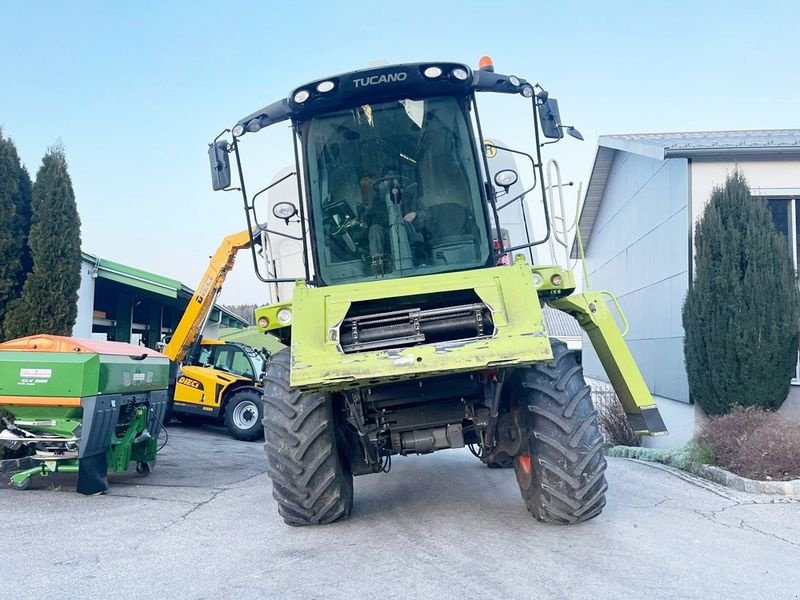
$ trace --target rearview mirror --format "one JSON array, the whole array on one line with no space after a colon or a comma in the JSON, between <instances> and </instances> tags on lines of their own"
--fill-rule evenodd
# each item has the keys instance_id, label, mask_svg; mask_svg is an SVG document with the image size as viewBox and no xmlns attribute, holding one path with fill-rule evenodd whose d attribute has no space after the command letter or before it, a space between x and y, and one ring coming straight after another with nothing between
<instances>
[{"instance_id":1,"label":"rearview mirror","mask_svg":"<svg viewBox=\"0 0 800 600\"><path fill-rule=\"evenodd\" d=\"M230 186L231 182L231 175L230 162L228 154L229 145L227 141L221 140L210 145L209 150L209 160L211 169L212 183L212 187L214 191L224 190Z\"/></svg>"},{"instance_id":2,"label":"rearview mirror","mask_svg":"<svg viewBox=\"0 0 800 600\"><path fill-rule=\"evenodd\" d=\"M557 100L553 98L549 98L540 106L539 113L540 122L544 137L552 139L559 139L563 138L564 134L561 128L561 120Z\"/></svg>"}]
</instances>

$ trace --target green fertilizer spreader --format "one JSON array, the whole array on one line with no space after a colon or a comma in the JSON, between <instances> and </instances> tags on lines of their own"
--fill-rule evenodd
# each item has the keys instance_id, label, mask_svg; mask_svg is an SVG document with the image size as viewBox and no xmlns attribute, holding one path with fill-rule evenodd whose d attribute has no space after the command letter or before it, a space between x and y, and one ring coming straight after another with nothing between
<instances>
[{"instance_id":1,"label":"green fertilizer spreader","mask_svg":"<svg viewBox=\"0 0 800 600\"><path fill-rule=\"evenodd\" d=\"M58 472L77 473L77 491L87 495L105 492L108 487L107 472L125 472L133 461L139 474L146 475L155 461L159 434L167 406L169 360L153 350L125 343L80 339L49 335L39 335L14 340L0 344L0 407L13 416L3 419L5 428L0 431L0 443L13 450L25 444L36 448L33 457L40 464L11 476L11 485L19 489L29 488L32 477Z\"/></svg>"}]
</instances>

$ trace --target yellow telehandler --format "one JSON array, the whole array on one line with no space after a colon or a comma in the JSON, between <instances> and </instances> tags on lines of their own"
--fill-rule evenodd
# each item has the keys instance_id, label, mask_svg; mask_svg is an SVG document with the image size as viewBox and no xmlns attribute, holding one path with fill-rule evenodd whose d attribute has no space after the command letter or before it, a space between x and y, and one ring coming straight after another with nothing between
<instances>
[{"instance_id":1,"label":"yellow telehandler","mask_svg":"<svg viewBox=\"0 0 800 600\"><path fill-rule=\"evenodd\" d=\"M233 268L237 252L251 247L253 236L248 229L225 237L213 256L182 317L163 352L172 362L170 382L170 400L166 421L173 415L186 422L198 419L222 421L234 439L252 441L262 437L262 407L260 383L269 354L265 349L259 350L238 342L220 341L202 338L203 330L228 273Z\"/></svg>"}]
</instances>

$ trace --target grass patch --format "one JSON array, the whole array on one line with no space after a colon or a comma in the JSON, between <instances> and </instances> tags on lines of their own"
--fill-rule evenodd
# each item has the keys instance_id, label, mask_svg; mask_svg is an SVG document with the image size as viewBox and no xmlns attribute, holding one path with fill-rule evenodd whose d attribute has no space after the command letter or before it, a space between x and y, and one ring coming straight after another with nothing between
<instances>
[{"instance_id":1,"label":"grass patch","mask_svg":"<svg viewBox=\"0 0 800 600\"><path fill-rule=\"evenodd\" d=\"M688 471L692 465L705 465L712 464L712 456L707 448L694 443L690 443L678 449L660 449L624 446L614 446L608 450L608 455L613 457L630 458L652 462L656 462L676 467Z\"/></svg>"}]
</instances>

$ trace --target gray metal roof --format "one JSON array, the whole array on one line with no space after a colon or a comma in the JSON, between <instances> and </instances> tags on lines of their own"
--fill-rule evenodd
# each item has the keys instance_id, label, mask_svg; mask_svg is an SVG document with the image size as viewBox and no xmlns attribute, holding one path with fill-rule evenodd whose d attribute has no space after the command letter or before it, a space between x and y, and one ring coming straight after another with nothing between
<instances>
[{"instance_id":1,"label":"gray metal roof","mask_svg":"<svg viewBox=\"0 0 800 600\"><path fill-rule=\"evenodd\" d=\"M661 160L673 158L726 157L792 155L800 158L800 129L782 129L778 130L751 130L663 133L621 134L600 136L592 170L584 198L579 224L580 235L586 250L595 220L597 216L616 152L622 151ZM577 240L574 240L571 251L571 258L578 258Z\"/></svg>"},{"instance_id":2,"label":"gray metal roof","mask_svg":"<svg viewBox=\"0 0 800 600\"><path fill-rule=\"evenodd\" d=\"M790 153L795 154L800 153L800 129L784 129L782 130L753 130L631 134L609 135L600 136L598 145L617 150L621 150L662 160L666 158L686 158L700 156L712 156L768 153L773 154Z\"/></svg>"},{"instance_id":3,"label":"gray metal roof","mask_svg":"<svg viewBox=\"0 0 800 600\"><path fill-rule=\"evenodd\" d=\"M581 337L582 333L581 327L575 319L568 314L545 305L543 309L543 313L547 330L550 336L560 338Z\"/></svg>"}]
</instances>

